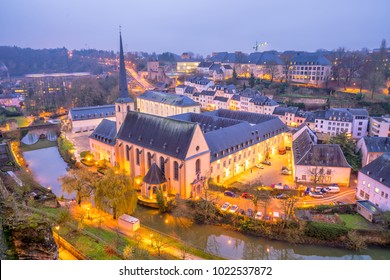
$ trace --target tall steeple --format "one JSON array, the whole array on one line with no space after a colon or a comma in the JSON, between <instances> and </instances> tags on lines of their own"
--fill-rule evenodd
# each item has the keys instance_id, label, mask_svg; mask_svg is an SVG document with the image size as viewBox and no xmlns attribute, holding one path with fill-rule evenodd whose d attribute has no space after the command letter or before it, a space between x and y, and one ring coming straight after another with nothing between
<instances>
[{"instance_id":1,"label":"tall steeple","mask_svg":"<svg viewBox=\"0 0 390 280\"><path fill-rule=\"evenodd\" d=\"M124 121L128 111L134 111L134 101L129 95L127 85L126 71L124 57L122 40L121 31L120 32L120 51L119 60L120 67L119 72L120 70L119 77L119 98L115 101L116 117L116 128L118 132Z\"/></svg>"},{"instance_id":2,"label":"tall steeple","mask_svg":"<svg viewBox=\"0 0 390 280\"><path fill-rule=\"evenodd\" d=\"M119 72L120 70L119 85L119 98L127 98L129 97L127 85L126 71L124 57L122 40L121 31L120 32L120 53L119 58L120 62L120 67Z\"/></svg>"}]
</instances>

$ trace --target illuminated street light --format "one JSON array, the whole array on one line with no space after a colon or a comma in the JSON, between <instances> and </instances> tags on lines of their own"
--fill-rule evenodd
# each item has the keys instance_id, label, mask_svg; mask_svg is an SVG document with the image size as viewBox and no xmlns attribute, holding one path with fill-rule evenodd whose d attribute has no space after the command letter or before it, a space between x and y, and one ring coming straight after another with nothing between
<instances>
[{"instance_id":1,"label":"illuminated street light","mask_svg":"<svg viewBox=\"0 0 390 280\"><path fill-rule=\"evenodd\" d=\"M58 245L59 248L61 248L60 239L59 230L60 232L60 226L59 225L54 228L57 230Z\"/></svg>"}]
</instances>

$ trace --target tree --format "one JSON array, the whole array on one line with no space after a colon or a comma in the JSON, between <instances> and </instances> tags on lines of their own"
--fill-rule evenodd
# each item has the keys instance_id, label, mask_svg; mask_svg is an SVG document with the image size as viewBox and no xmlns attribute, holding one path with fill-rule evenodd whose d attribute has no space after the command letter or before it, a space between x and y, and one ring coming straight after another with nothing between
<instances>
[{"instance_id":1,"label":"tree","mask_svg":"<svg viewBox=\"0 0 390 280\"><path fill-rule=\"evenodd\" d=\"M233 67L233 75L232 73L233 78L233 82L237 81L237 74L236 69L237 68Z\"/></svg>"},{"instance_id":2,"label":"tree","mask_svg":"<svg viewBox=\"0 0 390 280\"><path fill-rule=\"evenodd\" d=\"M170 200L163 192L161 188L162 187L159 187L156 192L157 205L158 203L160 213L171 212L173 207L173 200Z\"/></svg>"},{"instance_id":3,"label":"tree","mask_svg":"<svg viewBox=\"0 0 390 280\"><path fill-rule=\"evenodd\" d=\"M377 71L373 72L371 72L368 76L368 84L369 88L371 91L371 97L373 100L374 95L383 84L385 80L383 75L381 72Z\"/></svg>"},{"instance_id":4,"label":"tree","mask_svg":"<svg viewBox=\"0 0 390 280\"><path fill-rule=\"evenodd\" d=\"M360 169L361 165L361 158L359 154L355 153L355 141L351 138L346 135L346 133L342 133L330 138L329 143L332 144L338 144L343 152L344 156L345 156L347 161L351 166L354 171L358 171Z\"/></svg>"},{"instance_id":5,"label":"tree","mask_svg":"<svg viewBox=\"0 0 390 280\"><path fill-rule=\"evenodd\" d=\"M296 203L300 200L299 199L297 196L295 196L293 192L289 192L288 195L287 199L283 200L282 202L282 206L284 214L283 224L283 228L285 228L287 224L287 222L291 217L293 215Z\"/></svg>"},{"instance_id":6,"label":"tree","mask_svg":"<svg viewBox=\"0 0 390 280\"><path fill-rule=\"evenodd\" d=\"M168 246L169 242L169 241L164 239L162 236L155 234L152 238L152 246L156 248L158 256L161 256L162 251Z\"/></svg>"},{"instance_id":7,"label":"tree","mask_svg":"<svg viewBox=\"0 0 390 280\"><path fill-rule=\"evenodd\" d=\"M287 83L288 83L288 75L291 63L291 59L293 55L293 53L285 53L287 52L280 54L280 59L281 59L283 63L282 67L284 75L284 82Z\"/></svg>"},{"instance_id":8,"label":"tree","mask_svg":"<svg viewBox=\"0 0 390 280\"><path fill-rule=\"evenodd\" d=\"M314 160L315 164L316 163L314 167L307 167L307 173L310 177L314 184L316 184L321 181L322 182L324 174L324 168L319 166L318 165L319 160Z\"/></svg>"},{"instance_id":9,"label":"tree","mask_svg":"<svg viewBox=\"0 0 390 280\"><path fill-rule=\"evenodd\" d=\"M274 79L275 75L277 75L279 71L279 65L275 63L277 62L271 61L265 65L265 68L267 73L270 77L270 82L272 83Z\"/></svg>"},{"instance_id":10,"label":"tree","mask_svg":"<svg viewBox=\"0 0 390 280\"><path fill-rule=\"evenodd\" d=\"M62 190L69 195L76 191L76 201L80 207L82 201L91 198L96 186L96 177L85 168L81 168L77 169L72 169L65 175L59 178L62 184Z\"/></svg>"},{"instance_id":11,"label":"tree","mask_svg":"<svg viewBox=\"0 0 390 280\"><path fill-rule=\"evenodd\" d=\"M249 84L250 88L254 88L255 84L255 78L253 73L251 73L250 76L249 80Z\"/></svg>"},{"instance_id":12,"label":"tree","mask_svg":"<svg viewBox=\"0 0 390 280\"><path fill-rule=\"evenodd\" d=\"M98 208L108 212L112 211L113 219L115 219L119 216L125 213L127 214L131 214L135 211L137 204L137 196L136 191L134 187L134 182L130 180L129 176L121 172L116 171L110 168L105 173L102 179L98 182L96 186L95 197L95 202Z\"/></svg>"}]
</instances>

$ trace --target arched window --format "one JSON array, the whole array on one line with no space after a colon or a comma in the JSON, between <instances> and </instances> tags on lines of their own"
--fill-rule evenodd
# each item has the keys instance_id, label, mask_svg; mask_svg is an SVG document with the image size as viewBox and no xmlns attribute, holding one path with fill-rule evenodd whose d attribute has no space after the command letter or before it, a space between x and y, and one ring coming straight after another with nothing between
<instances>
[{"instance_id":1,"label":"arched window","mask_svg":"<svg viewBox=\"0 0 390 280\"><path fill-rule=\"evenodd\" d=\"M196 161L196 167L195 171L196 169L196 174L200 174L201 166L200 158L199 160L198 158Z\"/></svg>"},{"instance_id":2,"label":"arched window","mask_svg":"<svg viewBox=\"0 0 390 280\"><path fill-rule=\"evenodd\" d=\"M129 161L130 159L130 148L127 144L126 146L126 160Z\"/></svg>"},{"instance_id":3,"label":"arched window","mask_svg":"<svg viewBox=\"0 0 390 280\"><path fill-rule=\"evenodd\" d=\"M140 151L137 147L136 152L136 164L139 165L140 165Z\"/></svg>"},{"instance_id":4,"label":"arched window","mask_svg":"<svg viewBox=\"0 0 390 280\"><path fill-rule=\"evenodd\" d=\"M174 161L174 180L178 180L179 178L179 165L177 161Z\"/></svg>"},{"instance_id":5,"label":"arched window","mask_svg":"<svg viewBox=\"0 0 390 280\"><path fill-rule=\"evenodd\" d=\"M147 153L147 158L148 168L152 167L151 166L151 162L152 156L150 152Z\"/></svg>"},{"instance_id":6,"label":"arched window","mask_svg":"<svg viewBox=\"0 0 390 280\"><path fill-rule=\"evenodd\" d=\"M118 105L118 112L122 111L120 109L120 105Z\"/></svg>"},{"instance_id":7,"label":"arched window","mask_svg":"<svg viewBox=\"0 0 390 280\"><path fill-rule=\"evenodd\" d=\"M130 105L127 105L127 112L130 112Z\"/></svg>"},{"instance_id":8,"label":"arched window","mask_svg":"<svg viewBox=\"0 0 390 280\"><path fill-rule=\"evenodd\" d=\"M160 168L163 174L165 175L165 161L164 157L161 156L160 159Z\"/></svg>"}]
</instances>

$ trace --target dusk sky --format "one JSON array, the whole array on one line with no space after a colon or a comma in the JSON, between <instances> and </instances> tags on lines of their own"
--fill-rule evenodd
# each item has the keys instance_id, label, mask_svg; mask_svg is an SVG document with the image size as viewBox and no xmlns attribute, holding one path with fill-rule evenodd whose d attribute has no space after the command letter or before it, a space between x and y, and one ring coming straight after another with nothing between
<instances>
[{"instance_id":1,"label":"dusk sky","mask_svg":"<svg viewBox=\"0 0 390 280\"><path fill-rule=\"evenodd\" d=\"M390 44L390 26L389 22L390 0L275 0L151 0L115 0L107 1L85 0L0 0L0 45L39 48L48 48L65 47L69 49L80 49L91 48L118 51L118 29L121 24L125 51L143 51L160 53L168 50L179 54L186 51L207 55L214 51L237 51L252 52L255 42L268 42L268 46L259 50L299 50L314 51L321 48L331 50L343 45L346 49L378 48L382 39L386 39Z\"/></svg>"}]
</instances>

